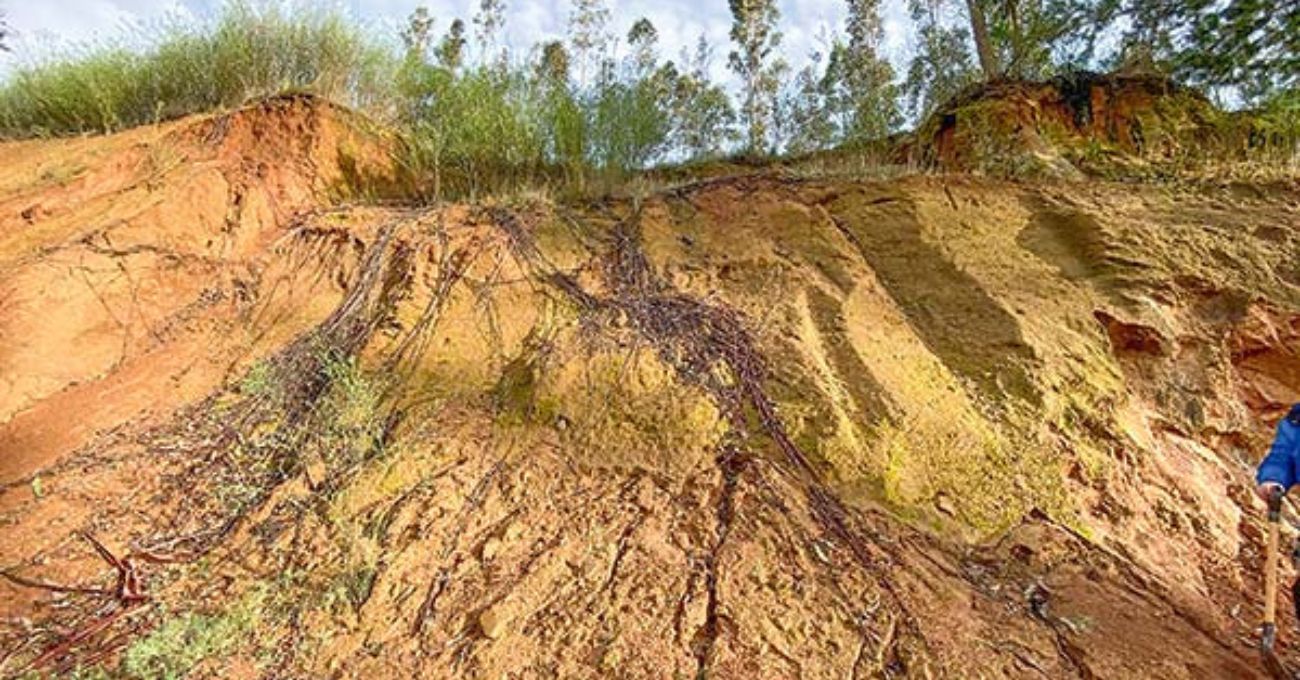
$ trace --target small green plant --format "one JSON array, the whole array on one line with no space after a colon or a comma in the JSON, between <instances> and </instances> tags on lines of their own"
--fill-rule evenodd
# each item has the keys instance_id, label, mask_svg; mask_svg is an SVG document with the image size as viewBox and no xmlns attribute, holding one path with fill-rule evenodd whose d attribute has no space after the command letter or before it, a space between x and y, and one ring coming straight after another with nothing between
<instances>
[{"instance_id":1,"label":"small green plant","mask_svg":"<svg viewBox=\"0 0 1300 680\"><path fill-rule=\"evenodd\" d=\"M107 670L99 666L94 666L87 668L77 668L68 676L69 680L111 680L112 674Z\"/></svg>"},{"instance_id":2,"label":"small green plant","mask_svg":"<svg viewBox=\"0 0 1300 680\"><path fill-rule=\"evenodd\" d=\"M262 494L263 488L249 479L239 478L214 485L213 494L222 507L233 513L238 514L255 502Z\"/></svg>"},{"instance_id":3,"label":"small green plant","mask_svg":"<svg viewBox=\"0 0 1300 680\"><path fill-rule=\"evenodd\" d=\"M239 392L245 396L254 397L269 395L275 388L274 369L271 363L266 361L258 361L251 366L239 384Z\"/></svg>"},{"instance_id":4,"label":"small green plant","mask_svg":"<svg viewBox=\"0 0 1300 680\"><path fill-rule=\"evenodd\" d=\"M355 358L340 356L329 350L324 350L322 365L330 385L316 412L321 453L332 468L350 465L372 456L382 449L384 418L382 408L383 390L377 382L365 375Z\"/></svg>"},{"instance_id":5,"label":"small green plant","mask_svg":"<svg viewBox=\"0 0 1300 680\"><path fill-rule=\"evenodd\" d=\"M329 599L333 599L354 610L358 610L369 598L376 578L378 574L377 568L372 564L362 564L353 566L340 572L334 579L334 588L329 594Z\"/></svg>"},{"instance_id":6,"label":"small green plant","mask_svg":"<svg viewBox=\"0 0 1300 680\"><path fill-rule=\"evenodd\" d=\"M265 593L261 588L247 592L230 610L213 614L187 613L168 620L148 635L131 645L124 654L121 669L128 678L161 678L169 680L183 677L204 660L229 654L243 642L247 634L257 626L262 616Z\"/></svg>"}]
</instances>

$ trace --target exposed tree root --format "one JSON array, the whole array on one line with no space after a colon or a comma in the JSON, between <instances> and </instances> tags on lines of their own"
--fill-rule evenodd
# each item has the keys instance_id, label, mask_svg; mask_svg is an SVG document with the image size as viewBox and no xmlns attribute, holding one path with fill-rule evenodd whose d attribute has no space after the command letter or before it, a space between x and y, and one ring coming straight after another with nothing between
<instances>
[{"instance_id":1,"label":"exposed tree root","mask_svg":"<svg viewBox=\"0 0 1300 680\"><path fill-rule=\"evenodd\" d=\"M789 436L773 402L766 392L767 370L763 358L739 314L729 307L704 302L674 290L655 273L640 248L636 215L614 226L610 247L604 257L603 275L610 293L605 297L588 292L547 261L520 220L508 211L499 210L492 213L493 220L504 230L521 262L539 273L583 311L631 327L686 381L700 386L710 394L731 423L733 437L739 442L750 429L750 413L757 421L757 427L775 443L806 495L816 521L895 599L895 605L902 613L901 628L918 644L925 646L918 624L881 570L883 554L872 550L849 525L846 508L824 485L810 460ZM709 643L695 646L698 660L703 660L717 635L716 608L703 637ZM716 607L714 582L709 582L711 607ZM731 512L729 499L726 505L728 526ZM901 656L893 662L905 667ZM707 572L717 567L710 561Z\"/></svg>"},{"instance_id":2,"label":"exposed tree root","mask_svg":"<svg viewBox=\"0 0 1300 680\"><path fill-rule=\"evenodd\" d=\"M361 261L355 278L338 307L317 327L302 335L267 361L277 389L269 394L253 394L215 416L211 401L198 405L166 427L144 434L143 443L184 448L189 462L164 478L164 487L186 495L194 479L225 480L255 490L255 495L232 510L214 507L210 499L199 497L180 507L181 514L171 520L172 526L202 526L178 535L154 539L149 550L135 551L120 560L87 535L99 555L118 572L117 584L111 589L55 585L5 572L4 577L16 584L74 595L110 598L114 604L73 629L72 633L25 664L25 668L40 669L52 664L68 668L108 655L132 638L122 630L121 621L147 609L148 601L139 567L144 562L190 562L208 553L250 517L281 483L297 472L303 451L313 446L310 437L319 402L332 383L331 364L351 361L388 319L397 301L409 286L410 252L406 245L394 242L397 232L409 219L404 217L383 226ZM416 327L391 357L394 364L422 353L444 297L464 269L466 253L457 251L443 259L438 290ZM254 443L245 435L261 423L274 423L275 431ZM259 462L253 471L245 461L232 460L230 451L238 449ZM334 483L322 486L323 493L336 486L344 471L335 471ZM266 528L284 523L272 512ZM384 433L392 432L392 417L384 425ZM301 514L308 506L297 506L289 510Z\"/></svg>"},{"instance_id":3,"label":"exposed tree root","mask_svg":"<svg viewBox=\"0 0 1300 680\"><path fill-rule=\"evenodd\" d=\"M423 632L425 623L436 611L438 600L450 581L450 574L460 563L465 555L457 550L462 536L474 512L480 508L491 484L498 478L504 463L498 460L477 483L459 513L455 530L446 538L438 561L444 565L428 586L425 597L417 610L411 633L416 636Z\"/></svg>"},{"instance_id":4,"label":"exposed tree root","mask_svg":"<svg viewBox=\"0 0 1300 680\"><path fill-rule=\"evenodd\" d=\"M738 479L746 463L744 456L737 448L728 444L721 448L716 461L722 480L718 495L714 544L704 559L704 575L707 597L705 620L692 645L697 667L696 678L701 680L706 677L713 660L715 646L721 630L721 624L719 611L720 601L718 585L720 553L725 546L735 514L734 499Z\"/></svg>"},{"instance_id":5,"label":"exposed tree root","mask_svg":"<svg viewBox=\"0 0 1300 680\"><path fill-rule=\"evenodd\" d=\"M14 670L17 675L29 670L36 671L51 667L57 672L65 672L76 666L79 656L101 657L113 653L128 641L126 635L95 642L96 637L149 602L150 598L144 589L136 565L139 560L154 562L172 561L150 553L132 553L119 559L91 534L82 532L81 536L92 546L100 558L116 572L115 585L111 588L64 586L27 579L8 572L0 572L0 576L20 586L73 595L89 595L101 600L109 600L107 605L24 665Z\"/></svg>"}]
</instances>

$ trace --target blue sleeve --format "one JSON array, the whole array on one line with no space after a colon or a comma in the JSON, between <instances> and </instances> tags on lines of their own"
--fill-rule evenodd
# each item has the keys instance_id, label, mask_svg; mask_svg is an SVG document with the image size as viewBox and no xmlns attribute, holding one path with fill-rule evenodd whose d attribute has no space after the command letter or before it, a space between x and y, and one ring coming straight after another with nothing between
<instances>
[{"instance_id":1,"label":"blue sleeve","mask_svg":"<svg viewBox=\"0 0 1300 680\"><path fill-rule=\"evenodd\" d=\"M1277 433L1268 454L1259 465L1256 476L1257 483L1274 482L1282 485L1285 490L1295 484L1295 461L1300 435L1300 428L1288 418L1284 418L1278 425Z\"/></svg>"}]
</instances>

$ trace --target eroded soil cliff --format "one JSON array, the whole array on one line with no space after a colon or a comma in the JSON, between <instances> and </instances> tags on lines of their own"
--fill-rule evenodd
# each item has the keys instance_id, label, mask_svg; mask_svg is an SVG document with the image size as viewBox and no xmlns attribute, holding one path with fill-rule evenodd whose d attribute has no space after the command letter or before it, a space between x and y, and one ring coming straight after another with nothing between
<instances>
[{"instance_id":1,"label":"eroded soil cliff","mask_svg":"<svg viewBox=\"0 0 1300 680\"><path fill-rule=\"evenodd\" d=\"M194 119L106 138L0 145L0 568L0 671L212 677L1251 677L1261 672L1253 647L1260 603L1261 515L1249 477L1277 418L1300 392L1300 189L1293 185L1170 185L1071 181L1018 183L943 174L885 181L813 180L763 173L669 187L630 199L570 206L525 199L482 206L348 207L389 180L382 135L363 132L347 114L306 100L281 100L223 117Z\"/></svg>"}]
</instances>

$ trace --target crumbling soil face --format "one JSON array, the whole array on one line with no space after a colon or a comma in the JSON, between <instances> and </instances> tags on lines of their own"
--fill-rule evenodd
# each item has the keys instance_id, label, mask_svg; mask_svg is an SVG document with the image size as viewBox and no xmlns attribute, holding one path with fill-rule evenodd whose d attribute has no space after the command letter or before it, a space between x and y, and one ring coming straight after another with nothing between
<instances>
[{"instance_id":1,"label":"crumbling soil face","mask_svg":"<svg viewBox=\"0 0 1300 680\"><path fill-rule=\"evenodd\" d=\"M231 114L143 129L104 139L49 142L49 149L26 142L0 147L5 172L0 182L12 187L0 201L0 392L0 449L15 452L0 461L0 482L16 481L88 441L95 430L112 426L158 406L169 407L202 398L223 381L231 365L274 347L328 311L350 257L324 240L289 229L300 215L367 187L388 172L383 139L356 130L344 113L308 99L285 98ZM253 303L248 292L260 288L268 293ZM18 186L20 179L35 178L37 186Z\"/></svg>"},{"instance_id":2,"label":"crumbling soil face","mask_svg":"<svg viewBox=\"0 0 1300 680\"><path fill-rule=\"evenodd\" d=\"M39 164L83 157L102 188L150 133L195 144L192 158L165 174L146 213L137 189L33 188L6 174L0 205L60 205L29 230L1 231L0 276L21 300L3 316L8 415L0 428L0 618L0 674L101 669L126 676L261 677L1253 677L1261 672L1252 646L1260 602L1261 520L1248 477L1281 407L1300 396L1287 360L1295 351L1300 292L1285 275L1294 267L1300 193L1091 184L1018 184L958 177L918 177L882 182L804 181L758 176L689 184L625 204L327 208L334 179L364 167L331 152L358 143L340 115L296 100L232 115L214 152L215 119L104 138L12 147ZM81 235L94 214L120 214L132 239ZM242 176L247 189L189 202L213 177ZM78 289L59 272L100 257ZM262 204L228 229L225 216Z\"/></svg>"}]
</instances>

